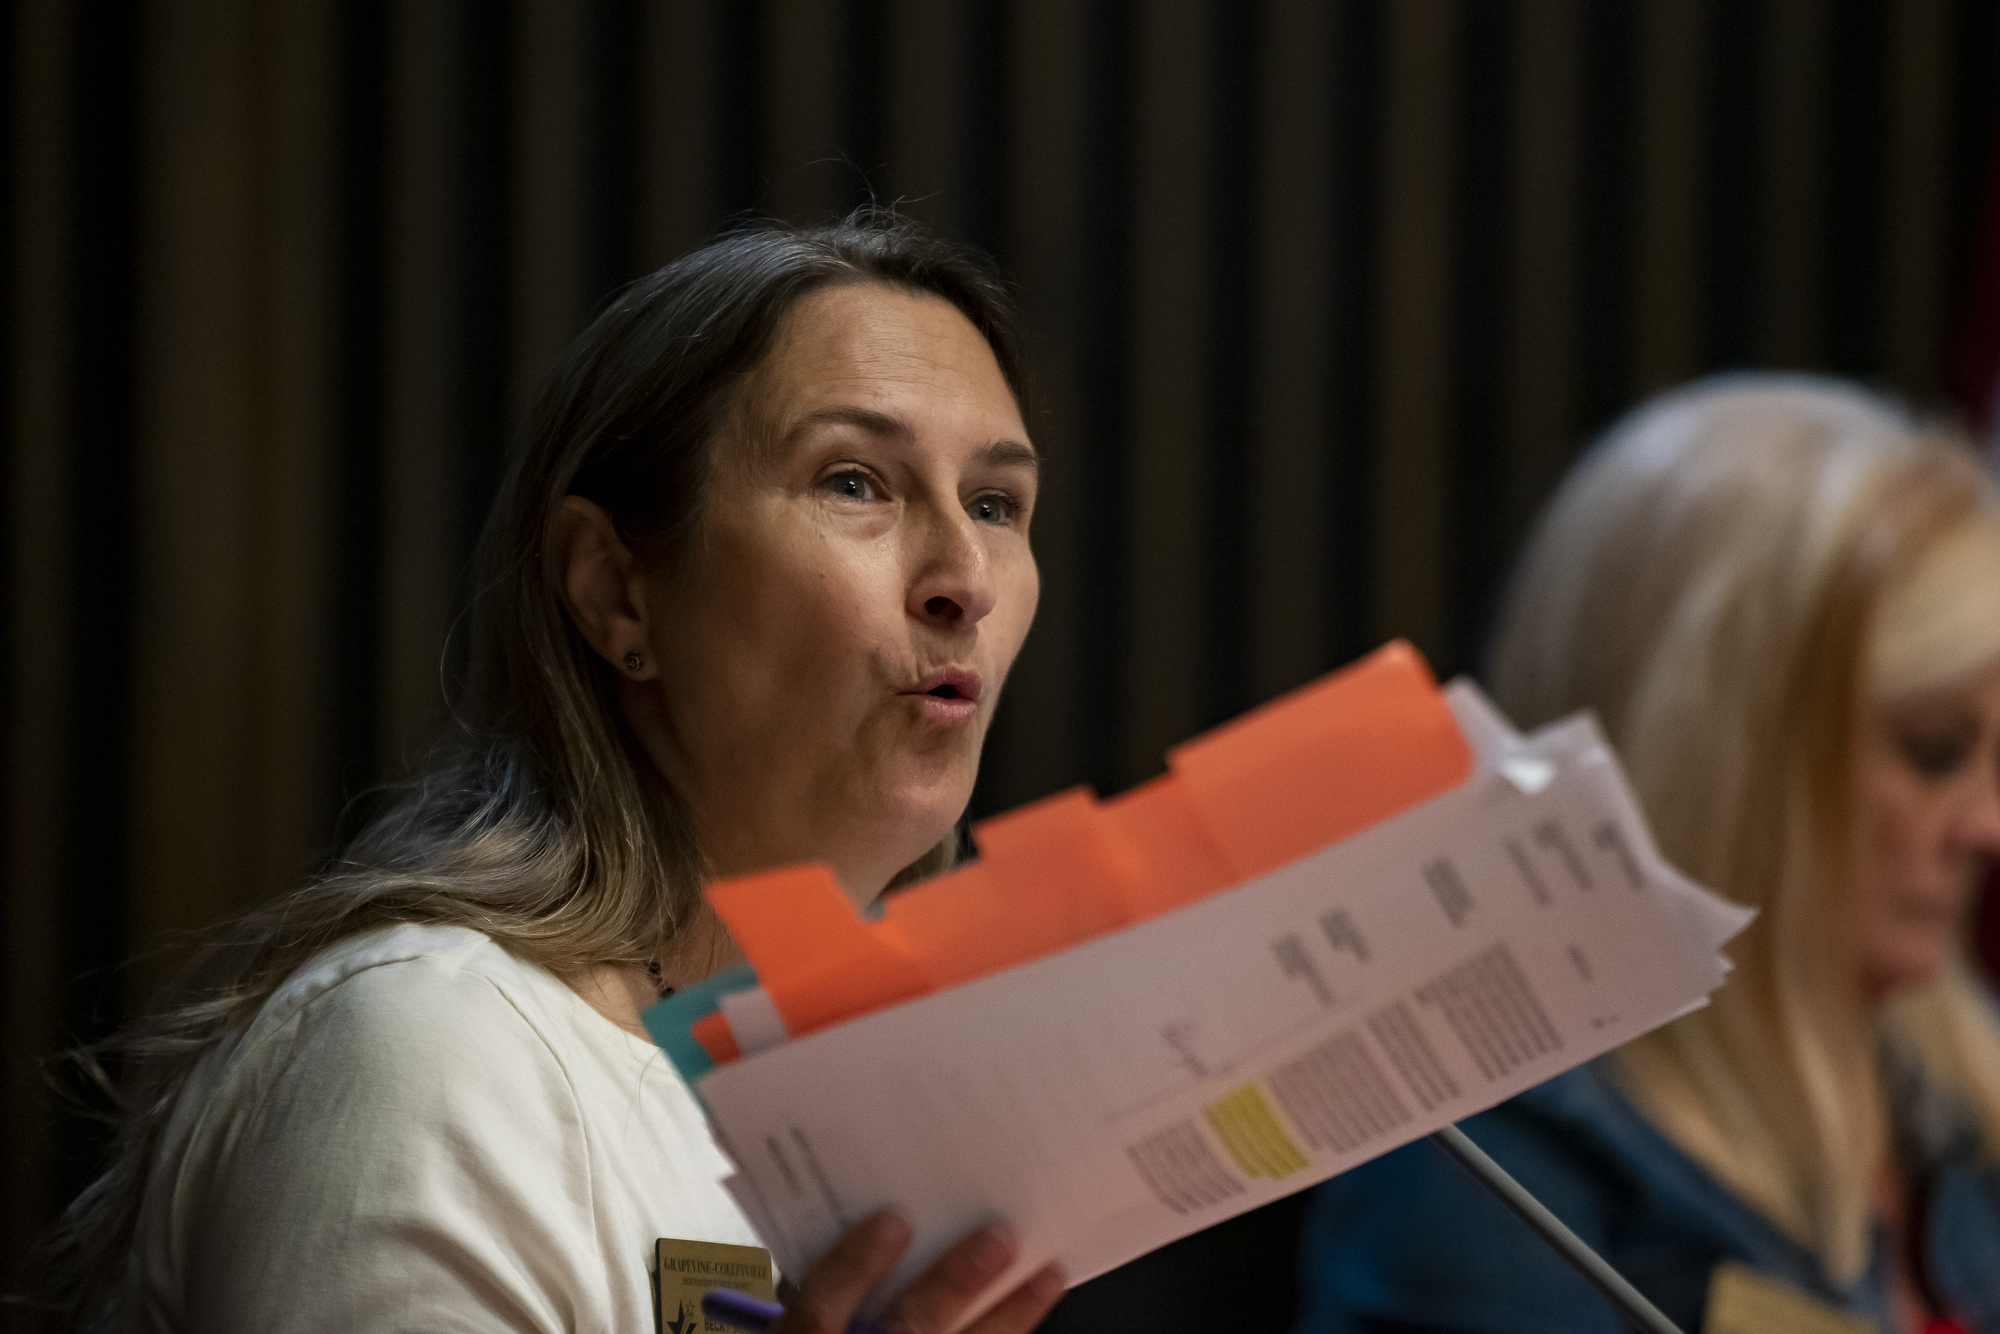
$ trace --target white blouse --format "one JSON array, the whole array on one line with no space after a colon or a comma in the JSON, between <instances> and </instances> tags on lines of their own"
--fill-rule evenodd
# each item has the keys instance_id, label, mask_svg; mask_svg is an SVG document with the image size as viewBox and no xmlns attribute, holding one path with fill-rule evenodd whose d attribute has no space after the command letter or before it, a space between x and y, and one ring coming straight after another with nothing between
<instances>
[{"instance_id":1,"label":"white blouse","mask_svg":"<svg viewBox=\"0 0 2000 1334\"><path fill-rule=\"evenodd\" d=\"M242 1035L205 1056L173 1110L151 1169L136 1245L141 1329L275 1334L311 1331L564 1331L642 1334L654 1328L650 1272L657 1237L761 1244L719 1181L730 1171L696 1103L658 1049L600 1015L558 978L467 928L405 925L379 929L338 944L308 962L273 995Z\"/></svg>"}]
</instances>

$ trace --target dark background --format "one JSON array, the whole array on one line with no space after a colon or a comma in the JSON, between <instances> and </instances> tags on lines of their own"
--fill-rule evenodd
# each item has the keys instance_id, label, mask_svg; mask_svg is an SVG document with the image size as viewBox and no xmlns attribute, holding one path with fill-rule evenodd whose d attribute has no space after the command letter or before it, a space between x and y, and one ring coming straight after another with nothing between
<instances>
[{"instance_id":1,"label":"dark background","mask_svg":"<svg viewBox=\"0 0 2000 1334\"><path fill-rule=\"evenodd\" d=\"M1717 366L1825 367L1940 406L2000 67L2000 0L761 0L440 0L436 3L29 0L5 18L7 209L4 753L4 1110L0 1110L0 1255L16 1257L90 1171L98 1132L51 1101L37 1063L116 1024L163 975L162 939L288 884L328 854L350 798L404 769L436 726L467 554L522 394L611 291L746 214L813 220L875 198L992 251L1021 286L1038 344L1049 489L1036 528L1045 602L993 734L976 814L1083 781L1118 790L1156 770L1165 746L1398 634L1415 640L1443 675L1473 666L1496 585L1532 513L1583 439L1641 396ZM1276 1328L1285 1317L1291 1212L1284 1207L1169 1250L1068 1300L1064 1329Z\"/></svg>"}]
</instances>

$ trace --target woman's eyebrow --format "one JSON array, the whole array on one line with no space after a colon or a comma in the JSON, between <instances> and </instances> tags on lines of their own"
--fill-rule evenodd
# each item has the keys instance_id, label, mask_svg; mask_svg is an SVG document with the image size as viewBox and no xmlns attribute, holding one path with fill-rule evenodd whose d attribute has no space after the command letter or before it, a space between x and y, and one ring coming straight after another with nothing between
<instances>
[{"instance_id":1,"label":"woman's eyebrow","mask_svg":"<svg viewBox=\"0 0 2000 1334\"><path fill-rule=\"evenodd\" d=\"M899 417L854 405L835 405L817 409L800 418L787 434L787 440L793 440L817 427L828 425L849 426L877 436L907 440L915 437L908 424ZM1038 453L1028 443L1012 440L1000 440L987 445L975 453L972 461L977 465L1002 468L1025 468L1039 475L1040 461Z\"/></svg>"},{"instance_id":2,"label":"woman's eyebrow","mask_svg":"<svg viewBox=\"0 0 2000 1334\"><path fill-rule=\"evenodd\" d=\"M1010 440L1001 440L985 446L973 457L976 463L984 466L1001 468L1020 467L1039 474L1040 462L1038 453L1028 443Z\"/></svg>"},{"instance_id":3,"label":"woman's eyebrow","mask_svg":"<svg viewBox=\"0 0 2000 1334\"><path fill-rule=\"evenodd\" d=\"M793 439L818 426L829 425L846 425L880 436L911 438L913 434L905 421L888 414L852 405L835 405L814 410L800 419L787 435Z\"/></svg>"}]
</instances>

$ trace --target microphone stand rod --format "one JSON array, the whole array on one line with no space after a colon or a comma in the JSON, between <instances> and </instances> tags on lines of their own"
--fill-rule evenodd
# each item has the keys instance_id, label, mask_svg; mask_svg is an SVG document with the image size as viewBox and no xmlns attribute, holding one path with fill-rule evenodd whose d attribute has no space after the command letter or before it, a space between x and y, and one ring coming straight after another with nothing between
<instances>
[{"instance_id":1,"label":"microphone stand rod","mask_svg":"<svg viewBox=\"0 0 2000 1334\"><path fill-rule=\"evenodd\" d=\"M1431 1142L1483 1185L1612 1302L1633 1326L1648 1334L1684 1334L1665 1315L1455 1125L1449 1125L1428 1136Z\"/></svg>"}]
</instances>

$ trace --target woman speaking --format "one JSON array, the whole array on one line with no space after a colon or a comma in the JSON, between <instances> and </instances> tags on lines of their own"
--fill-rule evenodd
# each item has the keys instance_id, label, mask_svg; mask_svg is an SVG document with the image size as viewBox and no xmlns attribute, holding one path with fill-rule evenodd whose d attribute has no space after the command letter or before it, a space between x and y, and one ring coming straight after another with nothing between
<instances>
[{"instance_id":1,"label":"woman speaking","mask_svg":"<svg viewBox=\"0 0 2000 1334\"><path fill-rule=\"evenodd\" d=\"M657 1238L757 1243L719 1180L729 1170L691 1097L644 1035L638 1013L661 994L735 962L730 942L699 897L706 880L809 859L829 864L857 905L950 862L994 704L1034 615L1039 579L1028 541L1038 464L1022 420L1019 333L1004 288L967 256L896 221L861 216L839 227L734 234L633 285L568 350L536 404L481 541L471 677L452 740L324 874L219 932L165 1003L119 1041L124 1115L111 1168L69 1209L56 1240L73 1315L82 1328L198 1331L497 1330L639 1333L654 1326L648 1264ZM908 1226L888 1212L863 1221L803 1276L781 1329L837 1331L907 1244ZM916 1331L946 1328L1012 1260L1012 1237L998 1225L973 1233L889 1304L890 1318ZM1061 1293L1062 1274L1049 1268L1000 1301L973 1328L982 1334L1027 1330Z\"/></svg>"}]
</instances>

